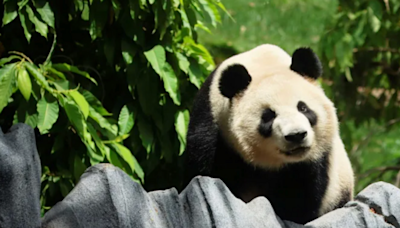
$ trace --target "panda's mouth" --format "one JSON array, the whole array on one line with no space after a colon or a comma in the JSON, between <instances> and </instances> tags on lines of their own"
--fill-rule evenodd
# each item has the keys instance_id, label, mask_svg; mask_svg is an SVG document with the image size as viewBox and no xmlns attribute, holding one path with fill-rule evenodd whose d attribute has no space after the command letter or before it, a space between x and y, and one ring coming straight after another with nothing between
<instances>
[{"instance_id":1,"label":"panda's mouth","mask_svg":"<svg viewBox=\"0 0 400 228\"><path fill-rule=\"evenodd\" d=\"M281 150L280 152L288 156L300 156L308 152L310 148L311 147L297 147L297 148L290 150L285 151Z\"/></svg>"}]
</instances>

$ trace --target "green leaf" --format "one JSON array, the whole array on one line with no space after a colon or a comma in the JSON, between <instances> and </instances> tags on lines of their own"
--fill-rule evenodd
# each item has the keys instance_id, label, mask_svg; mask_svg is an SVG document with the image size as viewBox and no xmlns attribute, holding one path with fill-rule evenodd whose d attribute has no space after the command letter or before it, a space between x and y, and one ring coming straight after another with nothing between
<instances>
[{"instance_id":1,"label":"green leaf","mask_svg":"<svg viewBox=\"0 0 400 228\"><path fill-rule=\"evenodd\" d=\"M20 20L22 28L23 26L24 34L28 42L29 43L30 43L31 35L30 30L31 32L32 26L32 22L31 24L30 20L27 20L27 16L25 8L24 8L20 10L19 11L18 13Z\"/></svg>"},{"instance_id":2,"label":"green leaf","mask_svg":"<svg viewBox=\"0 0 400 228\"><path fill-rule=\"evenodd\" d=\"M78 105L81 111L84 116L85 120L86 120L89 114L89 105L84 96L79 92L75 90L73 90L68 93Z\"/></svg>"},{"instance_id":3,"label":"green leaf","mask_svg":"<svg viewBox=\"0 0 400 228\"><path fill-rule=\"evenodd\" d=\"M13 60L16 59L20 59L20 57L15 55L11 55L11 56L4 58L0 59L0 67L7 63L8 63Z\"/></svg>"},{"instance_id":4,"label":"green leaf","mask_svg":"<svg viewBox=\"0 0 400 228\"><path fill-rule=\"evenodd\" d=\"M66 79L65 75L61 72L56 70L56 69L50 67L49 66L46 70L50 73L62 79L66 80Z\"/></svg>"},{"instance_id":5,"label":"green leaf","mask_svg":"<svg viewBox=\"0 0 400 228\"><path fill-rule=\"evenodd\" d=\"M26 5L25 7L28 14L29 19L35 26L35 30L44 37L47 38L48 29L47 25L39 20L35 15L35 14L32 9L29 5Z\"/></svg>"},{"instance_id":6,"label":"green leaf","mask_svg":"<svg viewBox=\"0 0 400 228\"><path fill-rule=\"evenodd\" d=\"M19 0L17 4L18 4L19 8L19 10L23 9L25 5L27 5L29 2L29 0Z\"/></svg>"},{"instance_id":7,"label":"green leaf","mask_svg":"<svg viewBox=\"0 0 400 228\"><path fill-rule=\"evenodd\" d=\"M93 108L89 106L89 115L94 121L98 123L100 127L107 130L112 133L112 134L116 136L118 132L118 129L113 127L113 125L105 118L100 114Z\"/></svg>"},{"instance_id":8,"label":"green leaf","mask_svg":"<svg viewBox=\"0 0 400 228\"><path fill-rule=\"evenodd\" d=\"M145 114L150 115L153 113L154 109L158 104L159 96L160 92L159 85L158 80L159 82L159 76L154 73L154 71L145 71L143 75L146 75L146 77L138 77L138 83L136 86L139 101L141 108ZM137 72L135 72L136 74L137 76ZM129 77L133 77L135 76L131 76ZM138 74L141 75L143 74ZM153 83L156 82L158 83Z\"/></svg>"},{"instance_id":9,"label":"green leaf","mask_svg":"<svg viewBox=\"0 0 400 228\"><path fill-rule=\"evenodd\" d=\"M175 116L175 129L178 135L178 139L180 143L180 150L179 155L182 155L183 151L184 152L186 145L186 137L188 129L189 119L189 112L188 110L184 110L182 111L178 111Z\"/></svg>"},{"instance_id":10,"label":"green leaf","mask_svg":"<svg viewBox=\"0 0 400 228\"><path fill-rule=\"evenodd\" d=\"M52 67L57 70L59 71L68 72L72 72L85 77L86 78L90 80L96 85L97 85L97 83L95 79L90 76L87 72L79 70L77 67L69 65L70 64L64 63L59 63L57 64L52 64Z\"/></svg>"},{"instance_id":11,"label":"green leaf","mask_svg":"<svg viewBox=\"0 0 400 228\"><path fill-rule=\"evenodd\" d=\"M45 0L36 0L35 2L34 0L36 10L40 15L43 21L46 22L47 25L53 28L54 28L54 23L55 19L53 11L51 9L49 2Z\"/></svg>"},{"instance_id":12,"label":"green leaf","mask_svg":"<svg viewBox=\"0 0 400 228\"><path fill-rule=\"evenodd\" d=\"M49 91L53 91L52 90L49 85L46 79L38 69L36 66L28 62L24 62L24 65L26 69L27 69L30 74L31 75L35 78L39 85Z\"/></svg>"},{"instance_id":13,"label":"green leaf","mask_svg":"<svg viewBox=\"0 0 400 228\"><path fill-rule=\"evenodd\" d=\"M66 179L65 180L64 178L60 180L59 184L61 193L63 197L66 197L73 188L72 184Z\"/></svg>"},{"instance_id":14,"label":"green leaf","mask_svg":"<svg viewBox=\"0 0 400 228\"><path fill-rule=\"evenodd\" d=\"M37 105L36 101L32 99L27 102L24 100L21 101L18 108L15 113L13 122L14 124L19 123L25 123L32 127L32 128L36 128L38 122Z\"/></svg>"},{"instance_id":15,"label":"green leaf","mask_svg":"<svg viewBox=\"0 0 400 228\"><path fill-rule=\"evenodd\" d=\"M126 40L127 39L122 39L121 43L121 47L122 55L124 59L124 60L128 65L132 63L134 57L137 51L136 47L135 46L132 41Z\"/></svg>"},{"instance_id":16,"label":"green leaf","mask_svg":"<svg viewBox=\"0 0 400 228\"><path fill-rule=\"evenodd\" d=\"M0 69L0 113L1 113L4 107L7 106L10 97L11 97L15 80L15 63L13 63L7 65Z\"/></svg>"},{"instance_id":17,"label":"green leaf","mask_svg":"<svg viewBox=\"0 0 400 228\"><path fill-rule=\"evenodd\" d=\"M376 0L370 0L369 3L368 11L369 21L372 31L375 33L379 30L381 26L382 12L381 3Z\"/></svg>"},{"instance_id":18,"label":"green leaf","mask_svg":"<svg viewBox=\"0 0 400 228\"><path fill-rule=\"evenodd\" d=\"M182 54L178 52L175 52L176 58L177 56L179 66L181 70L187 74L188 74L189 70L190 63L187 58L187 57Z\"/></svg>"},{"instance_id":19,"label":"green leaf","mask_svg":"<svg viewBox=\"0 0 400 228\"><path fill-rule=\"evenodd\" d=\"M190 82L198 88L200 88L202 80L201 80L204 76L204 75L198 63L194 61L192 61L190 62L189 73L189 78Z\"/></svg>"},{"instance_id":20,"label":"green leaf","mask_svg":"<svg viewBox=\"0 0 400 228\"><path fill-rule=\"evenodd\" d=\"M181 100L180 93L178 85L178 80L173 69L172 68L169 63L165 63L161 76L164 83L164 87L165 89L169 94L172 99L176 105L180 105L181 104Z\"/></svg>"},{"instance_id":21,"label":"green leaf","mask_svg":"<svg viewBox=\"0 0 400 228\"><path fill-rule=\"evenodd\" d=\"M126 105L121 109L118 120L119 131L119 135L124 135L129 133L134 125L135 115L135 113Z\"/></svg>"},{"instance_id":22,"label":"green leaf","mask_svg":"<svg viewBox=\"0 0 400 228\"><path fill-rule=\"evenodd\" d=\"M188 55L199 58L201 58L208 63L213 66L215 65L214 61L212 57L205 47L203 45L195 43L195 41L190 37L186 36L184 39L184 46L186 51Z\"/></svg>"},{"instance_id":23,"label":"green leaf","mask_svg":"<svg viewBox=\"0 0 400 228\"><path fill-rule=\"evenodd\" d=\"M111 116L112 114L107 111L103 106L101 102L90 92L86 90L83 90L82 94L93 109L103 116Z\"/></svg>"},{"instance_id":24,"label":"green leaf","mask_svg":"<svg viewBox=\"0 0 400 228\"><path fill-rule=\"evenodd\" d=\"M89 13L90 23L89 32L91 36L92 40L94 40L97 38L102 36L102 32L104 27L106 24L108 19L109 9L109 1L94 1L90 8L90 15Z\"/></svg>"},{"instance_id":25,"label":"green leaf","mask_svg":"<svg viewBox=\"0 0 400 228\"><path fill-rule=\"evenodd\" d=\"M38 123L37 126L41 134L46 134L56 121L57 121L59 113L59 106L57 100L52 97L48 96L45 96L40 99L37 104L38 119Z\"/></svg>"},{"instance_id":26,"label":"green leaf","mask_svg":"<svg viewBox=\"0 0 400 228\"><path fill-rule=\"evenodd\" d=\"M170 96L173 100L175 104L180 105L180 94L178 85L178 81L172 68L166 61L166 56L164 48L159 45L157 45L150 50L143 53L149 62L156 73L160 76L164 83L164 87Z\"/></svg>"},{"instance_id":27,"label":"green leaf","mask_svg":"<svg viewBox=\"0 0 400 228\"><path fill-rule=\"evenodd\" d=\"M120 12L122 8L120 3L118 2L120 1L115 0L111 0L112 5L115 15L115 17L116 21L119 17Z\"/></svg>"},{"instance_id":28,"label":"green leaf","mask_svg":"<svg viewBox=\"0 0 400 228\"><path fill-rule=\"evenodd\" d=\"M32 86L29 74L28 73L25 68L23 66L18 69L17 81L19 89L24 98L28 101L30 97L32 89Z\"/></svg>"},{"instance_id":29,"label":"green leaf","mask_svg":"<svg viewBox=\"0 0 400 228\"><path fill-rule=\"evenodd\" d=\"M109 36L108 34L105 40L103 48L105 57L106 57L108 64L110 64L112 67L114 63L115 45L115 36L114 34L110 34Z\"/></svg>"},{"instance_id":30,"label":"green leaf","mask_svg":"<svg viewBox=\"0 0 400 228\"><path fill-rule=\"evenodd\" d=\"M15 1L8 1L2 4L4 4L4 12L2 22L3 20L3 26L4 26L11 22L17 17L18 13L17 9L17 5Z\"/></svg>"},{"instance_id":31,"label":"green leaf","mask_svg":"<svg viewBox=\"0 0 400 228\"><path fill-rule=\"evenodd\" d=\"M89 5L87 1L84 1L83 4L83 8L81 16L82 20L87 21L89 20L90 9Z\"/></svg>"},{"instance_id":32,"label":"green leaf","mask_svg":"<svg viewBox=\"0 0 400 228\"><path fill-rule=\"evenodd\" d=\"M87 130L86 121L85 123L84 118L78 106L72 101L68 99L64 99L63 104L63 106L66 112L68 118L71 123L74 127L78 134L83 138L84 134Z\"/></svg>"},{"instance_id":33,"label":"green leaf","mask_svg":"<svg viewBox=\"0 0 400 228\"><path fill-rule=\"evenodd\" d=\"M150 63L155 72L160 75L162 74L162 69L166 62L166 56L164 48L160 45L156 45L151 49L145 52L144 53L145 56Z\"/></svg>"},{"instance_id":34,"label":"green leaf","mask_svg":"<svg viewBox=\"0 0 400 228\"><path fill-rule=\"evenodd\" d=\"M73 172L75 180L79 180L81 176L85 171L87 168L85 164L83 162L81 158L77 155L75 155L74 158L73 168Z\"/></svg>"},{"instance_id":35,"label":"green leaf","mask_svg":"<svg viewBox=\"0 0 400 228\"><path fill-rule=\"evenodd\" d=\"M144 173L141 167L134 156L132 154L130 150L121 144L115 143L114 144L117 149L118 154L122 157L124 161L128 163L132 171L136 173L139 178L144 182Z\"/></svg>"},{"instance_id":36,"label":"green leaf","mask_svg":"<svg viewBox=\"0 0 400 228\"><path fill-rule=\"evenodd\" d=\"M94 140L97 147L100 151L103 157L104 157L106 153L105 148L105 146L103 142L99 136L98 137L97 132L95 128L93 127L91 123L88 123L87 125L89 133L90 133L93 139Z\"/></svg>"},{"instance_id":37,"label":"green leaf","mask_svg":"<svg viewBox=\"0 0 400 228\"><path fill-rule=\"evenodd\" d=\"M55 137L53 145L51 150L51 154L53 154L57 152L62 150L65 146L65 136L64 132L63 132L59 134Z\"/></svg>"},{"instance_id":38,"label":"green leaf","mask_svg":"<svg viewBox=\"0 0 400 228\"><path fill-rule=\"evenodd\" d=\"M199 1L203 8L203 11L207 13L211 20L212 25L216 28L217 22L221 22L221 20L217 7L209 1L203 0L199 0Z\"/></svg>"},{"instance_id":39,"label":"green leaf","mask_svg":"<svg viewBox=\"0 0 400 228\"><path fill-rule=\"evenodd\" d=\"M153 130L152 132L152 127L142 115L139 115L138 118L138 127L140 134L139 136L142 141L142 144L143 146L146 150L148 154L151 152L152 147L154 139Z\"/></svg>"}]
</instances>

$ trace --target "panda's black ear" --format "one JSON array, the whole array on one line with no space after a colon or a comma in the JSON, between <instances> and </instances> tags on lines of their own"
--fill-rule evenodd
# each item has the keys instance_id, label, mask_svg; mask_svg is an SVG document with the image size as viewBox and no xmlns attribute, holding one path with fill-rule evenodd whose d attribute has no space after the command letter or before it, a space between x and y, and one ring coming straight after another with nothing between
<instances>
[{"instance_id":1,"label":"panda's black ear","mask_svg":"<svg viewBox=\"0 0 400 228\"><path fill-rule=\"evenodd\" d=\"M317 55L309 48L299 48L294 51L294 52L292 56L292 62L290 68L292 70L300 74L300 75L309 77L313 79L317 79L318 77L322 75L323 69L322 70L322 65Z\"/></svg>"},{"instance_id":2,"label":"panda's black ear","mask_svg":"<svg viewBox=\"0 0 400 228\"><path fill-rule=\"evenodd\" d=\"M248 85L249 85L251 81L251 77L248 72L246 68L242 65L238 64L234 64L229 66L225 69L222 71L221 76L219 83L219 88L222 95L230 99L240 92L246 89Z\"/></svg>"}]
</instances>

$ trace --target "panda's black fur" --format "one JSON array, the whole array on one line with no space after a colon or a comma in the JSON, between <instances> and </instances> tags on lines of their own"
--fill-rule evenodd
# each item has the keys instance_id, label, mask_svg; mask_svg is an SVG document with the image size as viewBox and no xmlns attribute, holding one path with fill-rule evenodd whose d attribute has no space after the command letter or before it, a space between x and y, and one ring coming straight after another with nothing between
<instances>
[{"instance_id":1,"label":"panda's black fur","mask_svg":"<svg viewBox=\"0 0 400 228\"><path fill-rule=\"evenodd\" d=\"M234 195L247 202L258 196L265 196L271 203L276 213L281 219L288 220L303 224L318 217L321 203L328 184L328 173L330 148L327 148L322 157L317 161L311 162L309 161L294 163L275 171L255 167L246 163L224 139L213 117L210 104L210 86L214 79L216 70L214 70L204 83L196 96L191 113L187 137L185 180L187 185L194 176L201 175L219 178L227 185ZM231 98L245 89L247 85L251 80L245 68L240 65L234 65L223 71L218 89L227 97ZM301 75L316 78L322 73L321 63L310 48L300 48L294 52L290 69ZM350 198L350 192L343 192L342 199L337 202L335 208L343 206ZM311 124L317 124L317 116L311 111L308 117ZM224 73L230 73L230 80L224 79Z\"/></svg>"}]
</instances>

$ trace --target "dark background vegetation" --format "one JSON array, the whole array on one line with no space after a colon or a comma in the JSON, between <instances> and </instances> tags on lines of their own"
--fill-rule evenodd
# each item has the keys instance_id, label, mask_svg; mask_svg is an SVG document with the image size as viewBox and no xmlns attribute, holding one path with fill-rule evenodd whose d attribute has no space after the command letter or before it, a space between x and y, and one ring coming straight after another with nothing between
<instances>
[{"instance_id":1,"label":"dark background vegetation","mask_svg":"<svg viewBox=\"0 0 400 228\"><path fill-rule=\"evenodd\" d=\"M121 168L136 181L142 183L147 190L163 189L181 185L182 159L186 143L185 138L192 100L199 87L215 65L231 55L250 49L263 43L274 43L291 54L299 46L310 46L318 53L324 65L324 77L320 81L328 96L335 102L340 121L341 134L357 176L356 193L371 182L381 180L400 185L399 93L400 77L399 40L400 2L393 0L309 0L301 1L231 0L227 1L205 0L72 0L65 1L49 0L4 0L2 7L2 23L0 41L0 125L4 131L17 122L24 122L35 128L38 148L42 163L42 209L43 213L69 193L87 167L102 162L109 162Z\"/></svg>"}]
</instances>

